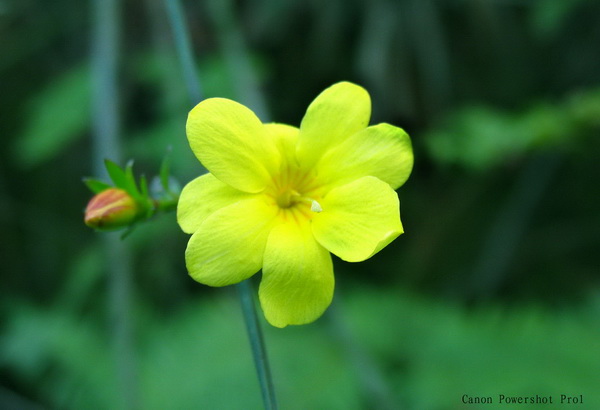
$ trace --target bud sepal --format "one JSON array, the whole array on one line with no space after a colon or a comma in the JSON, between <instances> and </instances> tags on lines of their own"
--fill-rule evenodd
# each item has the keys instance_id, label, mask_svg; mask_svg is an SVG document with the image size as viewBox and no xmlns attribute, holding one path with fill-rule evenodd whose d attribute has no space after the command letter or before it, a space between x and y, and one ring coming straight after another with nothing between
<instances>
[{"instance_id":1,"label":"bud sepal","mask_svg":"<svg viewBox=\"0 0 600 410\"><path fill-rule=\"evenodd\" d=\"M137 185L133 172L133 161L129 161L124 169L112 161L105 159L105 166L109 176L114 185L92 178L84 179L84 182L95 195L88 204L85 211L84 221L88 226L98 230L114 230L124 228L132 228L136 222L151 218L156 212L169 210L175 206L179 196L178 192L174 192L167 182L169 180L167 159L161 168L161 180L164 190L159 198L154 198L150 195L146 178L142 175Z\"/></svg>"}]
</instances>

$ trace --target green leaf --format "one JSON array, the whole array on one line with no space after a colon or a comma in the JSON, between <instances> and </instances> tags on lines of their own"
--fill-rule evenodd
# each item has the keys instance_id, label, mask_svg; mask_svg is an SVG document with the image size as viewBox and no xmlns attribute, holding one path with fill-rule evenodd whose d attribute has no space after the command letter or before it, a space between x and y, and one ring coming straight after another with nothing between
<instances>
[{"instance_id":1,"label":"green leaf","mask_svg":"<svg viewBox=\"0 0 600 410\"><path fill-rule=\"evenodd\" d=\"M124 170L114 162L107 159L105 161L105 165L109 175L117 187L122 189L128 192L142 210L140 212L145 212L145 218L149 218L152 214L154 210L152 200L149 198L147 184L145 177L142 177L141 181L142 185L142 193L138 188L133 173L133 160L129 160Z\"/></svg>"},{"instance_id":2,"label":"green leaf","mask_svg":"<svg viewBox=\"0 0 600 410\"><path fill-rule=\"evenodd\" d=\"M145 175L141 175L140 180L140 186L141 194L143 198L147 198L149 197L148 184Z\"/></svg>"},{"instance_id":3,"label":"green leaf","mask_svg":"<svg viewBox=\"0 0 600 410\"><path fill-rule=\"evenodd\" d=\"M531 13L531 21L535 34L544 39L552 38L559 34L561 29L576 9L584 0L572 0L568 1L558 0L540 0L532 4Z\"/></svg>"},{"instance_id":4,"label":"green leaf","mask_svg":"<svg viewBox=\"0 0 600 410\"><path fill-rule=\"evenodd\" d=\"M29 168L36 166L58 155L73 142L84 135L89 126L91 113L90 102L91 98L90 75L88 66L82 65L72 69L35 95L28 108L26 125L22 135L17 139L12 147L15 159L22 167Z\"/></svg>"},{"instance_id":5,"label":"green leaf","mask_svg":"<svg viewBox=\"0 0 600 410\"><path fill-rule=\"evenodd\" d=\"M136 199L141 201L142 197L136 183L135 178L133 174L133 168L134 160L129 160L126 166L125 173L127 186L125 189Z\"/></svg>"},{"instance_id":6,"label":"green leaf","mask_svg":"<svg viewBox=\"0 0 600 410\"><path fill-rule=\"evenodd\" d=\"M160 170L160 181L163 189L166 194L170 192L169 184L170 164L170 155L171 149L170 146L162 162Z\"/></svg>"},{"instance_id":7,"label":"green leaf","mask_svg":"<svg viewBox=\"0 0 600 410\"><path fill-rule=\"evenodd\" d=\"M111 185L102 181L96 179L90 178L84 178L83 181L90 190L94 193L99 193L107 189L112 187Z\"/></svg>"},{"instance_id":8,"label":"green leaf","mask_svg":"<svg viewBox=\"0 0 600 410\"><path fill-rule=\"evenodd\" d=\"M106 158L104 162L107 171L111 179L116 186L123 189L127 186L127 178L124 170L120 167L114 162Z\"/></svg>"},{"instance_id":9,"label":"green leaf","mask_svg":"<svg viewBox=\"0 0 600 410\"><path fill-rule=\"evenodd\" d=\"M432 130L424 140L431 155L438 163L455 164L472 169L481 170L488 169L524 156L536 150L563 147L596 135L600 122L600 88L593 88L567 97L558 103L538 102L528 109L517 113L504 111L493 107L477 106L460 108L449 116L441 127Z\"/></svg>"},{"instance_id":10,"label":"green leaf","mask_svg":"<svg viewBox=\"0 0 600 410\"><path fill-rule=\"evenodd\" d=\"M111 160L106 159L105 164L107 171L112 181L114 182L115 186L124 190L137 199L139 199L140 195L138 190L134 179L132 169L133 163L131 160L127 165L125 170L124 170Z\"/></svg>"},{"instance_id":11,"label":"green leaf","mask_svg":"<svg viewBox=\"0 0 600 410\"><path fill-rule=\"evenodd\" d=\"M150 218L155 211L155 207L153 199L150 197L147 179L144 174L140 178L141 202L146 209L146 213L145 217Z\"/></svg>"}]
</instances>

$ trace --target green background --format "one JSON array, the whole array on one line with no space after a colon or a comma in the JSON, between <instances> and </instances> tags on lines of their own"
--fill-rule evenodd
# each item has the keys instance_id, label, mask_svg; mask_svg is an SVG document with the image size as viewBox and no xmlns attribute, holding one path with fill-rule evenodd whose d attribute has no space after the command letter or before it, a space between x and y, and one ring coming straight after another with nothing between
<instances>
[{"instance_id":1,"label":"green background","mask_svg":"<svg viewBox=\"0 0 600 410\"><path fill-rule=\"evenodd\" d=\"M280 330L263 323L279 404L282 409L429 409L492 408L496 405L463 405L462 396L480 397L552 395L557 409L561 394L583 396L584 404L565 408L600 408L600 23L600 2L589 0L329 0L182 1L204 97L223 96L245 103L263 118L298 125L310 101L327 86L344 79L363 85L373 97L372 123L387 122L403 127L411 136L416 157L413 175L399 191L405 234L372 259L355 265L335 259L336 293L332 308L314 324ZM163 214L140 226L121 243L115 235L95 233L83 224L83 210L91 195L80 179L98 175L92 116L94 37L97 13L91 2L68 0L5 0L0 3L0 127L4 147L0 151L0 408L15 409L260 409L261 399L235 288L212 289L196 283L185 273L184 252L188 236L179 231L174 214ZM118 20L119 68L116 107L120 123L116 162L134 158L136 175L155 176L166 151L171 147L171 175L183 184L203 172L185 139L185 120L190 104L164 3L158 0L121 1ZM119 295L117 274L130 279L130 300Z\"/></svg>"}]
</instances>

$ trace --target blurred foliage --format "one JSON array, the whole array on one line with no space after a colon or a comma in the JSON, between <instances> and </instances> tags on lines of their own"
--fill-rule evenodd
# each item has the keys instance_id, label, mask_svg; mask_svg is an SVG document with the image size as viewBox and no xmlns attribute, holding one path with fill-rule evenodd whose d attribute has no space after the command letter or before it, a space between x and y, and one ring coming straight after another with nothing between
<instances>
[{"instance_id":1,"label":"blurred foliage","mask_svg":"<svg viewBox=\"0 0 600 410\"><path fill-rule=\"evenodd\" d=\"M538 103L528 110L513 114L487 107L469 107L453 113L451 118L446 125L432 131L426 137L427 145L433 159L442 164L455 164L478 170L490 168L544 149L572 149L589 143L586 139L596 138L600 133L600 89L592 89L569 98L567 102L560 104Z\"/></svg>"},{"instance_id":2,"label":"blurred foliage","mask_svg":"<svg viewBox=\"0 0 600 410\"><path fill-rule=\"evenodd\" d=\"M14 154L16 162L26 167L35 166L61 153L72 140L83 135L89 125L91 117L90 97L91 97L89 68L85 67L78 67L68 71L61 77L57 79L32 99L27 115L28 121L22 136L15 140Z\"/></svg>"},{"instance_id":3,"label":"blurred foliage","mask_svg":"<svg viewBox=\"0 0 600 410\"><path fill-rule=\"evenodd\" d=\"M597 350L600 346L600 301L596 295L589 304L557 314L534 304L511 309L488 306L472 313L458 305L416 297L396 288L385 289L361 286L343 295L342 311L350 328L386 376L395 401L417 409L458 408L462 394L474 396L523 395L552 395L556 404L560 394L584 394L587 409L600 406L600 393L597 388L597 370L600 366ZM260 395L236 302L230 293L191 302L168 321L160 320L160 314L147 306L137 306L141 390L144 409L185 408L211 403L211 408L260 408ZM52 408L115 408L119 401L111 394L114 382L110 348L105 342L106 332L86 316L76 317L59 307L43 311L22 304L11 317L1 348L0 365L13 371L19 378L37 382ZM328 331L328 317L310 328L294 328L283 331L268 328L266 333L282 409L322 408L349 409L372 408L372 398L363 394L353 363L344 352L344 341Z\"/></svg>"},{"instance_id":4,"label":"blurred foliage","mask_svg":"<svg viewBox=\"0 0 600 410\"><path fill-rule=\"evenodd\" d=\"M417 168L400 194L405 234L374 258L361 264L335 263L339 291L333 311L312 326L265 331L281 408L364 409L391 404L413 409L447 409L461 407L461 395L583 394L588 407L600 407L597 385L599 325L600 165L600 56L600 3L592 0L536 0L527 2L492 0L355 0L311 1L246 0L232 1L183 2L196 54L204 95L239 99L268 119L298 125L308 103L327 85L345 79L365 85L373 97L373 122L385 121L404 127L413 139ZM118 393L106 261L98 236L83 225L83 209L90 196L80 178L91 174L89 45L91 12L87 4L70 0L6 0L0 4L0 77L0 124L7 148L0 151L0 254L3 265L0 310L0 408L121 408L124 402ZM135 337L141 408L260 408L260 395L238 306L228 290L202 287L187 277L183 257L187 239L170 213L141 226L126 239L133 251ZM135 158L137 171L153 176L170 146L172 151L171 174L183 183L204 172L189 149L185 136L185 119L190 106L162 0L124 1L119 84L124 157Z\"/></svg>"}]
</instances>

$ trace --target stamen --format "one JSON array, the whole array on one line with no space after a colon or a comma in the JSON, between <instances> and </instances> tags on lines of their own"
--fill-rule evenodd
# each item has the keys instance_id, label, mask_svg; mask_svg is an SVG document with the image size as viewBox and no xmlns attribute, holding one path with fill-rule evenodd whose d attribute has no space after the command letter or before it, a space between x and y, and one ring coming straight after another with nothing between
<instances>
[{"instance_id":1,"label":"stamen","mask_svg":"<svg viewBox=\"0 0 600 410\"><path fill-rule=\"evenodd\" d=\"M282 193L276 197L277 204L282 208L291 208L296 204L301 203L310 204L310 209L312 212L319 213L323 211L323 210L319 202L310 197L304 196L295 190L291 189L286 191Z\"/></svg>"},{"instance_id":2,"label":"stamen","mask_svg":"<svg viewBox=\"0 0 600 410\"><path fill-rule=\"evenodd\" d=\"M312 200L311 207L311 211L314 212L319 213L323 211L322 207L321 206L316 200Z\"/></svg>"}]
</instances>

